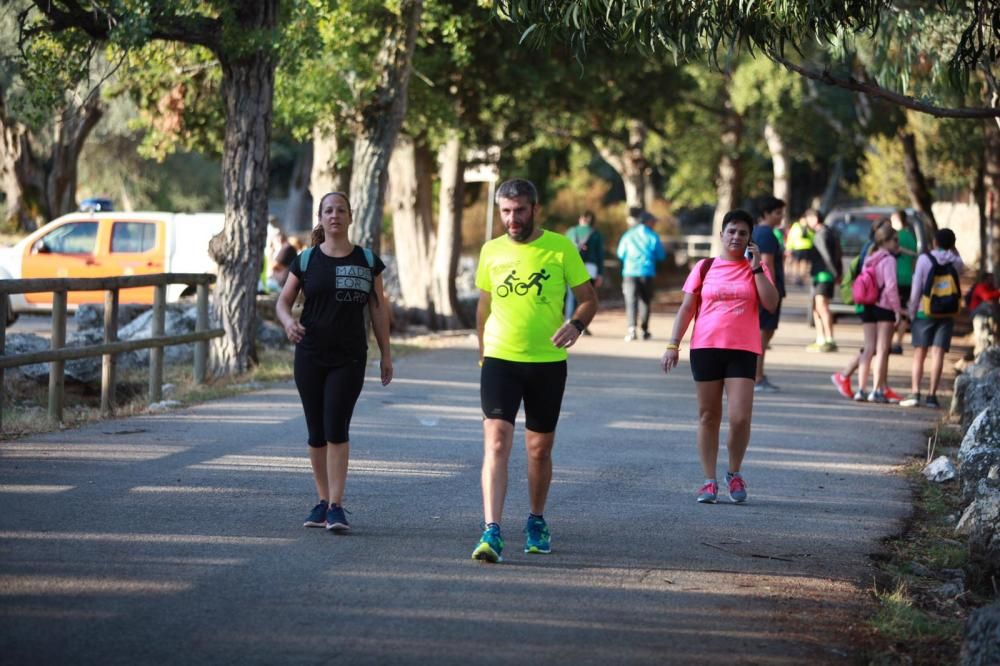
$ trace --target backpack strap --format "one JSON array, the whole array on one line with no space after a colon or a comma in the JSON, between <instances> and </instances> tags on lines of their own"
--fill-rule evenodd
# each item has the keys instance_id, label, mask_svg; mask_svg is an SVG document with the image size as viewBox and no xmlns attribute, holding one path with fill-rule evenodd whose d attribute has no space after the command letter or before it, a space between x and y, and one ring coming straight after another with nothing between
<instances>
[{"instance_id":1,"label":"backpack strap","mask_svg":"<svg viewBox=\"0 0 1000 666\"><path fill-rule=\"evenodd\" d=\"M375 263L374 253L370 248L366 247L362 247L363 252L365 256L366 261L370 269L374 269ZM371 293L373 289L374 285L374 274L369 284L369 293Z\"/></svg>"},{"instance_id":2,"label":"backpack strap","mask_svg":"<svg viewBox=\"0 0 1000 666\"><path fill-rule=\"evenodd\" d=\"M309 262L311 258L314 246L310 246L302 251L299 256L299 263L300 269L303 273L307 270Z\"/></svg>"},{"instance_id":3,"label":"backpack strap","mask_svg":"<svg viewBox=\"0 0 1000 666\"><path fill-rule=\"evenodd\" d=\"M931 268L925 281L922 293L923 296L929 296L933 287L935 275L940 266L939 263L930 251L926 255L931 263Z\"/></svg>"},{"instance_id":4,"label":"backpack strap","mask_svg":"<svg viewBox=\"0 0 1000 666\"><path fill-rule=\"evenodd\" d=\"M699 269L700 278L701 280L696 295L697 299L696 303L695 316L696 319L700 311L702 299L701 298L701 292L703 288L706 277L714 262L714 257L710 257L704 260L703 260Z\"/></svg>"}]
</instances>

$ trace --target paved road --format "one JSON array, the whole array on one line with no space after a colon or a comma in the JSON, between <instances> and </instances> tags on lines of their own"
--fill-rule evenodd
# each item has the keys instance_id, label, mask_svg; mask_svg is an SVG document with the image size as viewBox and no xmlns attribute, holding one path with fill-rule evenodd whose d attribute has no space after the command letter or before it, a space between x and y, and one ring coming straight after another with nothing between
<instances>
[{"instance_id":1,"label":"paved road","mask_svg":"<svg viewBox=\"0 0 1000 666\"><path fill-rule=\"evenodd\" d=\"M656 364L670 318L653 319L658 341L623 344L621 315L603 314L574 352L555 456L555 480L547 513L554 539L551 556L521 554L520 528L527 506L523 448L516 447L506 517L507 563L489 566L467 559L478 537L481 437L477 370L471 341L398 359L396 382L383 390L371 375L356 412L347 504L355 530L345 537L300 527L313 500L298 397L290 384L165 414L134 417L0 444L0 653L4 664L303 663L719 663L849 663L853 647L849 624L857 622L871 578L867 557L909 511L907 486L892 468L922 447L932 412L846 402L836 397L827 377L848 355L806 355L809 330L790 321L775 339L770 375L783 392L758 399L746 471L751 496L748 505L697 505L693 499L701 478L694 445L696 421L694 387L686 364L666 378ZM858 344L859 326L841 326L842 347ZM894 358L893 375L902 385L908 359Z\"/></svg>"}]
</instances>

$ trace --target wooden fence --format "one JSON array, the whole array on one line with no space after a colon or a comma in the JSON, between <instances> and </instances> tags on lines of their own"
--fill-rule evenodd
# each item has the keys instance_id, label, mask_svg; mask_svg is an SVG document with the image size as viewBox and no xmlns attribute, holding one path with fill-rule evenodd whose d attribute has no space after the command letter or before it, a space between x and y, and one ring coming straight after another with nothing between
<instances>
[{"instance_id":1,"label":"wooden fence","mask_svg":"<svg viewBox=\"0 0 1000 666\"><path fill-rule=\"evenodd\" d=\"M48 415L51 422L61 422L64 403L64 369L66 361L102 355L101 398L101 414L107 416L113 414L116 383L116 359L118 353L150 348L149 377L149 399L151 403L162 400L163 347L195 342L194 365L194 381L204 383L207 370L208 340L224 335L223 329L208 329L208 287L217 279L213 274L168 273L125 277L0 280L0 428L2 424L4 370L8 368L44 362L50 362ZM51 350L12 355L5 355L8 294L53 292L51 322ZM105 290L104 313L104 340L102 344L65 348L67 313L67 293L71 291L92 291ZM152 333L150 338L127 341L117 341L119 289L154 286ZM195 285L197 290L197 317L195 332L168 336L164 335L166 287L171 284Z\"/></svg>"}]
</instances>

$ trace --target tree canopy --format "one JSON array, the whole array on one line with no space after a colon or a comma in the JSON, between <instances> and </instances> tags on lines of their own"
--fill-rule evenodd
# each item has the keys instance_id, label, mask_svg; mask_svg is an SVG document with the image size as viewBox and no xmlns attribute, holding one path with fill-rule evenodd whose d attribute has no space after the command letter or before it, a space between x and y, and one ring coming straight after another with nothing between
<instances>
[{"instance_id":1,"label":"tree canopy","mask_svg":"<svg viewBox=\"0 0 1000 666\"><path fill-rule=\"evenodd\" d=\"M970 81L981 77L991 94L999 93L994 73L1000 53L1000 7L984 0L940 0L925 5L874 0L747 2L743 0L719 0L715 2L649 2L645 0L498 0L497 13L523 29L522 39L530 44L568 43L582 61L595 43L652 55L668 53L681 60L704 58L715 64L740 52L759 53L803 75L834 85L884 98L896 104L938 116L974 118L1000 117L1000 107L959 104L945 107L937 103L944 87L961 95L968 92ZM899 35L901 30L910 37L893 51L891 60L883 59L873 72L858 72L854 64L857 39L866 41L884 35ZM818 67L802 63L800 57L819 44L842 56L841 62ZM913 68L937 75L935 86L918 89L923 98L910 97Z\"/></svg>"}]
</instances>

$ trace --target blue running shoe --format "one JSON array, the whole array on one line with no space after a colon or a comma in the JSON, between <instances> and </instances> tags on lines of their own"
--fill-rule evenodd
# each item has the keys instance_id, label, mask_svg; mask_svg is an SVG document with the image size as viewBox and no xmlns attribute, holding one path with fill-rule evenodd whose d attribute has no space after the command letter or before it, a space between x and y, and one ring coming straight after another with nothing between
<instances>
[{"instance_id":1,"label":"blue running shoe","mask_svg":"<svg viewBox=\"0 0 1000 666\"><path fill-rule=\"evenodd\" d=\"M330 504L326 514L325 525L326 529L331 531L344 532L350 530L350 525L346 517L345 510L342 506L335 504Z\"/></svg>"},{"instance_id":2,"label":"blue running shoe","mask_svg":"<svg viewBox=\"0 0 1000 666\"><path fill-rule=\"evenodd\" d=\"M551 539L549 530L545 521L541 518L529 515L524 531L526 536L524 553L545 554L551 553Z\"/></svg>"},{"instance_id":3,"label":"blue running shoe","mask_svg":"<svg viewBox=\"0 0 1000 666\"><path fill-rule=\"evenodd\" d=\"M325 520L328 508L328 504L326 500L321 500L311 511L303 524L304 527L325 527Z\"/></svg>"},{"instance_id":4,"label":"blue running shoe","mask_svg":"<svg viewBox=\"0 0 1000 666\"><path fill-rule=\"evenodd\" d=\"M714 481L707 481L699 490L697 502L714 504L717 502L718 490L718 484Z\"/></svg>"},{"instance_id":5,"label":"blue running shoe","mask_svg":"<svg viewBox=\"0 0 1000 666\"><path fill-rule=\"evenodd\" d=\"M735 473L731 474L727 472L726 477L730 498L733 503L744 503L747 499L747 487L745 482L740 473Z\"/></svg>"},{"instance_id":6,"label":"blue running shoe","mask_svg":"<svg viewBox=\"0 0 1000 666\"><path fill-rule=\"evenodd\" d=\"M477 560L494 563L502 562L502 552L504 544L500 531L499 525L492 523L485 528L480 540L471 557Z\"/></svg>"}]
</instances>

